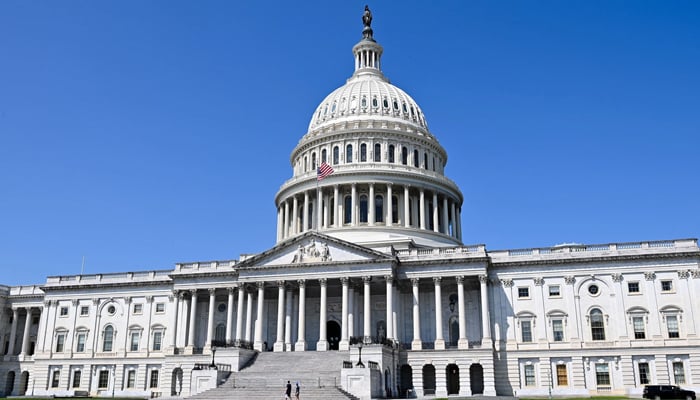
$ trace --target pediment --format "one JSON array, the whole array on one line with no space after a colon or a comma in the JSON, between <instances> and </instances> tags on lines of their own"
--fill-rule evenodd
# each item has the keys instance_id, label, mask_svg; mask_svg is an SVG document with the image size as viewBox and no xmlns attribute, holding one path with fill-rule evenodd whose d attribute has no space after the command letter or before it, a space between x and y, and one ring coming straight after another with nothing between
<instances>
[{"instance_id":1,"label":"pediment","mask_svg":"<svg viewBox=\"0 0 700 400\"><path fill-rule=\"evenodd\" d=\"M238 269L288 266L301 267L307 265L311 266L335 264L389 262L394 261L396 257L329 236L314 232L308 232L304 234L283 242L272 248L242 262L237 265Z\"/></svg>"}]
</instances>

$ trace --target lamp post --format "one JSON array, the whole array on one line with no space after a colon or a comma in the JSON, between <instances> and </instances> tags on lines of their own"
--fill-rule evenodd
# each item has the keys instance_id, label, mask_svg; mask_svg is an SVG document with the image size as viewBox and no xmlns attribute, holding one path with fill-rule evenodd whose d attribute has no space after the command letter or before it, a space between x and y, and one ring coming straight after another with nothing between
<instances>
[{"instance_id":1,"label":"lamp post","mask_svg":"<svg viewBox=\"0 0 700 400\"><path fill-rule=\"evenodd\" d=\"M359 354L358 359L358 363L357 361L356 367L363 368L365 368L365 366L362 362L361 357L362 346L363 347L362 343L360 342L358 345Z\"/></svg>"},{"instance_id":2,"label":"lamp post","mask_svg":"<svg viewBox=\"0 0 700 400\"><path fill-rule=\"evenodd\" d=\"M212 360L210 366L211 369L217 369L217 367L215 363L215 360L216 346L212 346L211 348L212 356Z\"/></svg>"}]
</instances>

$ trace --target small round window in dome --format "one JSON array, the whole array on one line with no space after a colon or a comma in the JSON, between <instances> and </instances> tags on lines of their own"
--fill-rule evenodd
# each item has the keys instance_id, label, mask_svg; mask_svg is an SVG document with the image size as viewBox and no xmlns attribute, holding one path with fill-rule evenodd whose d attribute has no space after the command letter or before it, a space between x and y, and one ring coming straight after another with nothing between
<instances>
[{"instance_id":1,"label":"small round window in dome","mask_svg":"<svg viewBox=\"0 0 700 400\"><path fill-rule=\"evenodd\" d=\"M592 284L588 286L588 291L591 295L595 295L599 294L599 289L598 285L594 284Z\"/></svg>"},{"instance_id":2,"label":"small round window in dome","mask_svg":"<svg viewBox=\"0 0 700 400\"><path fill-rule=\"evenodd\" d=\"M111 305L107 308L108 315L114 315L116 311L116 310L115 306Z\"/></svg>"},{"instance_id":3,"label":"small round window in dome","mask_svg":"<svg viewBox=\"0 0 700 400\"><path fill-rule=\"evenodd\" d=\"M222 303L221 302L218 306L218 311L221 312L225 312L226 310L226 304Z\"/></svg>"}]
</instances>

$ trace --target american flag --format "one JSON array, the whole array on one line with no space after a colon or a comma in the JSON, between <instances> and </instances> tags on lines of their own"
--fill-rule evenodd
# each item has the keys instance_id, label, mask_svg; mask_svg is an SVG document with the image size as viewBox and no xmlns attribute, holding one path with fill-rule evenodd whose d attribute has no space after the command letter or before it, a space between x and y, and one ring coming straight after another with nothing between
<instances>
[{"instance_id":1,"label":"american flag","mask_svg":"<svg viewBox=\"0 0 700 400\"><path fill-rule=\"evenodd\" d=\"M330 175L333 174L334 170L331 166L324 162L325 163L321 163L317 169L317 180L321 180Z\"/></svg>"}]
</instances>

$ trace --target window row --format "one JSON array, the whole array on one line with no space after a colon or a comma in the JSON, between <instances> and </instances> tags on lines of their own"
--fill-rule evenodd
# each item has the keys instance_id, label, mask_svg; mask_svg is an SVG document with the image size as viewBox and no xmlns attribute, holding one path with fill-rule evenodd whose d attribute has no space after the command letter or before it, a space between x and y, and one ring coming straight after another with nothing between
<instances>
[{"instance_id":1,"label":"window row","mask_svg":"<svg viewBox=\"0 0 700 400\"><path fill-rule=\"evenodd\" d=\"M131 313L134 315L139 315L143 314L143 303L133 303L131 309ZM81 305L78 309L79 317L86 317L90 315L90 306L86 305ZM160 302L155 304L154 311L157 314L165 314L165 303ZM60 306L59 309L59 317L65 317L69 316L69 306ZM107 309L107 313L110 315L116 314L116 307L110 305Z\"/></svg>"},{"instance_id":2,"label":"window row","mask_svg":"<svg viewBox=\"0 0 700 400\"><path fill-rule=\"evenodd\" d=\"M379 97L375 95L370 98L366 95L362 95L359 99L359 112L364 114L368 112L385 115L401 116L425 127L426 125L425 120L418 108L413 105L402 100L400 101L396 98L390 98L386 96ZM319 108L316 117L316 125L329 118L333 118L337 115L355 114L358 110L358 97L354 95L349 98L343 97L339 100L335 100L331 103L327 103L321 108Z\"/></svg>"},{"instance_id":3,"label":"window row","mask_svg":"<svg viewBox=\"0 0 700 400\"><path fill-rule=\"evenodd\" d=\"M673 280L663 279L659 281L659 288L661 293L671 293L675 292ZM557 284L552 285L548 285L547 293L549 298L557 298L562 296L561 291L561 286ZM641 289L639 281L631 281L627 283L627 290L628 294L641 294ZM530 287L526 286L521 286L517 288L517 293L518 299L531 299ZM591 283L586 286L586 290L591 296L595 296L599 295L601 291L597 283Z\"/></svg>"},{"instance_id":4,"label":"window row","mask_svg":"<svg viewBox=\"0 0 700 400\"><path fill-rule=\"evenodd\" d=\"M98 351L107 352L112 352L114 348L114 343L116 339L116 331L112 325L106 325L101 333L101 339ZM143 343L143 329L139 327L133 327L128 330L128 342L127 351L133 352L143 350L145 343ZM165 328L161 326L152 328L148 344L150 351L162 351L163 339ZM75 334L73 345L73 352L78 353L82 353L87 351L87 343L89 335L89 330L78 330ZM69 333L67 330L57 330L55 334L54 353L62 353L66 350L66 346Z\"/></svg>"},{"instance_id":5,"label":"window row","mask_svg":"<svg viewBox=\"0 0 700 400\"><path fill-rule=\"evenodd\" d=\"M303 158L302 172L315 171L321 163L328 163L336 166L342 162L349 164L356 162L382 162L382 144L375 143L372 152L368 147L368 143L360 143L358 153L355 153L355 148L353 144L347 144L344 149L339 145L332 146L330 158L327 149L321 149L319 159L316 152L312 151L309 156L305 155ZM434 155L430 156L428 152L422 151L415 149L411 152L407 146L396 146L391 144L387 146L387 153L383 160L388 163L395 163L429 170L442 172L440 165L441 160Z\"/></svg>"},{"instance_id":6,"label":"window row","mask_svg":"<svg viewBox=\"0 0 700 400\"><path fill-rule=\"evenodd\" d=\"M97 388L103 390L109 388L112 380L111 375L114 371L111 369L105 368L99 370L97 374ZM88 384L84 381L82 369L73 369L70 383L69 384L74 390ZM128 389L136 388L137 369L130 368L125 372L124 381L124 387ZM149 370L147 387L154 389L159 387L159 370L155 368ZM59 388L60 383L61 369L57 368L52 370L50 377L50 388Z\"/></svg>"}]
</instances>

